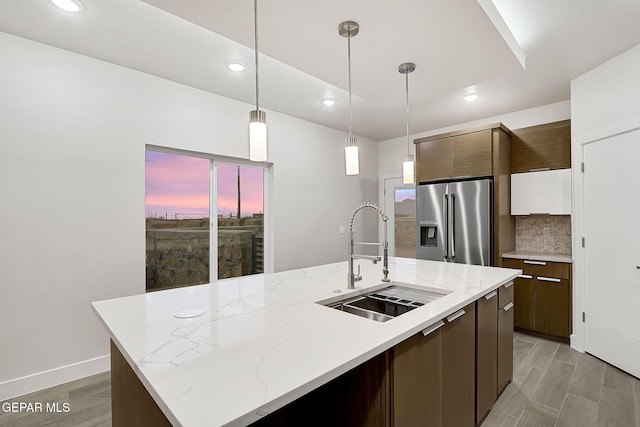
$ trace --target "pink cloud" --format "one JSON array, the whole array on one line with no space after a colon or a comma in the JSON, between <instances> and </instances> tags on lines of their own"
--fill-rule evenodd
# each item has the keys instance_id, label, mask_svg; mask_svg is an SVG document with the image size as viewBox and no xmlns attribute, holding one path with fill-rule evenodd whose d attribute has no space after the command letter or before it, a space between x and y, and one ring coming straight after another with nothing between
<instances>
[{"instance_id":1,"label":"pink cloud","mask_svg":"<svg viewBox=\"0 0 640 427\"><path fill-rule=\"evenodd\" d=\"M184 212L208 214L209 210L209 202L210 160L186 156L149 151L145 155L146 165L145 171L146 177L146 205L147 215L170 216ZM263 211L263 169L247 166L240 166L241 215L246 216ZM238 169L237 165L219 163L217 170L218 213L227 215L231 213L235 214L237 210L237 191Z\"/></svg>"}]
</instances>

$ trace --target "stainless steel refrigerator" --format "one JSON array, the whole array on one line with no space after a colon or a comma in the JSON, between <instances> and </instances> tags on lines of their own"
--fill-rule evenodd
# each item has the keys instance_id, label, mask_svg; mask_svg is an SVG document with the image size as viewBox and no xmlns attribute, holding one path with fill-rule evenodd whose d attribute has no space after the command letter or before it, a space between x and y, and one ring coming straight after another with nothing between
<instances>
[{"instance_id":1,"label":"stainless steel refrigerator","mask_svg":"<svg viewBox=\"0 0 640 427\"><path fill-rule=\"evenodd\" d=\"M494 265L493 260L493 181L488 179L426 184L417 186L416 202L417 240L417 259L433 260L478 265Z\"/></svg>"}]
</instances>

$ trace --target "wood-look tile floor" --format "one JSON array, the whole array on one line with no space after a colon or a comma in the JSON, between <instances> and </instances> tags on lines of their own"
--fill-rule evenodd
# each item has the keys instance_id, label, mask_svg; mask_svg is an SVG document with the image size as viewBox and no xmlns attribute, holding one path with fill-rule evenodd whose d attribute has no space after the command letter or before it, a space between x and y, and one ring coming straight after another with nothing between
<instances>
[{"instance_id":1,"label":"wood-look tile floor","mask_svg":"<svg viewBox=\"0 0 640 427\"><path fill-rule=\"evenodd\" d=\"M577 352L567 345L517 333L514 336L514 374L512 383L507 387L481 427L535 427L540 426L575 427L640 427L640 381L590 355ZM71 405L69 413L5 413L0 406L0 427L60 426L103 427L111 426L110 381L109 372L106 372L20 397L6 402L67 402Z\"/></svg>"},{"instance_id":2,"label":"wood-look tile floor","mask_svg":"<svg viewBox=\"0 0 640 427\"><path fill-rule=\"evenodd\" d=\"M574 350L567 345L519 333L514 333L514 373L512 382L504 391L483 423L481 427L527 427L532 426L569 427L640 427L640 380L586 353L582 354Z\"/></svg>"},{"instance_id":3,"label":"wood-look tile floor","mask_svg":"<svg viewBox=\"0 0 640 427\"><path fill-rule=\"evenodd\" d=\"M0 427L34 427L38 426L73 427L111 427L111 388L110 373L106 372L36 392L0 403ZM41 403L43 407L43 412L6 412L2 409L4 404L13 402L34 403ZM46 403L54 404L59 403L60 412L46 412ZM65 402L69 404L69 411L65 413L62 406Z\"/></svg>"}]
</instances>

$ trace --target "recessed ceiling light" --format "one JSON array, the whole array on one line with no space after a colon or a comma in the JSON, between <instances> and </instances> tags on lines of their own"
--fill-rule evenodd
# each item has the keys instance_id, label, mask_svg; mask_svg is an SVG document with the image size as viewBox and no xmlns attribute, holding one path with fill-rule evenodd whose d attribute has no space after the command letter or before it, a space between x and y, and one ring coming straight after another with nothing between
<instances>
[{"instance_id":1,"label":"recessed ceiling light","mask_svg":"<svg viewBox=\"0 0 640 427\"><path fill-rule=\"evenodd\" d=\"M54 5L66 11L75 13L83 11L84 7L82 3L78 0L51 0Z\"/></svg>"},{"instance_id":2,"label":"recessed ceiling light","mask_svg":"<svg viewBox=\"0 0 640 427\"><path fill-rule=\"evenodd\" d=\"M241 72L245 70L247 68L246 65L240 62L236 61L231 61L233 62L228 62L227 65L228 69L235 72Z\"/></svg>"},{"instance_id":3,"label":"recessed ceiling light","mask_svg":"<svg viewBox=\"0 0 640 427\"><path fill-rule=\"evenodd\" d=\"M479 95L474 93L475 94L470 94L465 96L464 99L467 101L471 102L477 100L479 97Z\"/></svg>"},{"instance_id":4,"label":"recessed ceiling light","mask_svg":"<svg viewBox=\"0 0 640 427\"><path fill-rule=\"evenodd\" d=\"M327 98L329 99L324 99L322 102L323 105L328 106L332 106L336 104L336 100L335 99Z\"/></svg>"}]
</instances>

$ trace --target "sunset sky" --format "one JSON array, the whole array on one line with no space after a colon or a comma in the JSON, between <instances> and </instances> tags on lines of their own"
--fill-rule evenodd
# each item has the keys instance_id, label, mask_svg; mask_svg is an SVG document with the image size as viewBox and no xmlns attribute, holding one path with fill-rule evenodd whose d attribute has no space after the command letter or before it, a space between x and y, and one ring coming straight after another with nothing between
<instances>
[{"instance_id":1,"label":"sunset sky","mask_svg":"<svg viewBox=\"0 0 640 427\"><path fill-rule=\"evenodd\" d=\"M198 158L150 151L146 151L145 157L146 215L175 218L177 213L179 218L209 216L209 160ZM254 167L240 166L241 194L241 216L250 216L255 213L263 213L263 169ZM237 209L237 179L238 169L237 165L219 163L217 176L218 186L218 214L235 216Z\"/></svg>"}]
</instances>

